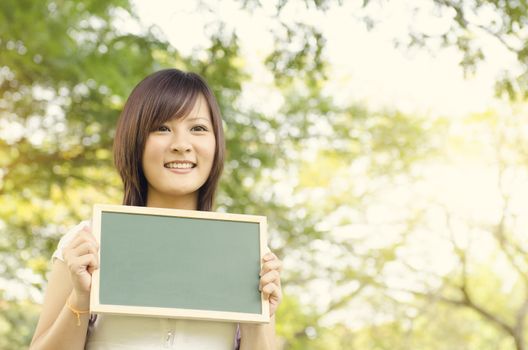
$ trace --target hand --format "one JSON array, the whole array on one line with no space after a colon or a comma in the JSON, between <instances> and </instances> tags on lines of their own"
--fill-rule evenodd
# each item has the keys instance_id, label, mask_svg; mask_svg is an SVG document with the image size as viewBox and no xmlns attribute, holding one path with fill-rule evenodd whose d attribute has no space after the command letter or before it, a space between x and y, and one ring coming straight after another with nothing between
<instances>
[{"instance_id":1,"label":"hand","mask_svg":"<svg viewBox=\"0 0 528 350\"><path fill-rule=\"evenodd\" d=\"M79 295L89 295L91 287L92 275L93 271L99 267L99 261L98 257L99 245L92 234L90 228L85 227L67 247L63 249L64 260L70 272L70 276L73 286L74 291Z\"/></svg>"},{"instance_id":2,"label":"hand","mask_svg":"<svg viewBox=\"0 0 528 350\"><path fill-rule=\"evenodd\" d=\"M276 255L271 252L268 253L263 256L263 265L260 274L259 290L262 291L264 298L269 300L270 313L270 317L274 315L282 299L282 293L280 275L282 268L282 262L278 259Z\"/></svg>"}]
</instances>

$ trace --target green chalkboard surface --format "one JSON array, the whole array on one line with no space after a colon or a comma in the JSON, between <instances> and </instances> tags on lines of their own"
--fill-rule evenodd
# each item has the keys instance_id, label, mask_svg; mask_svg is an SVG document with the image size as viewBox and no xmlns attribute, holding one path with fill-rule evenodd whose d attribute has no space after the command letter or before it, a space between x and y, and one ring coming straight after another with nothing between
<instances>
[{"instance_id":1,"label":"green chalkboard surface","mask_svg":"<svg viewBox=\"0 0 528 350\"><path fill-rule=\"evenodd\" d=\"M95 205L94 209L93 228L94 234L100 243L100 268L94 273L90 311L135 315L206 319L242 322L269 322L268 306L258 289L260 267L266 244L266 217L232 214L125 206Z\"/></svg>"}]
</instances>

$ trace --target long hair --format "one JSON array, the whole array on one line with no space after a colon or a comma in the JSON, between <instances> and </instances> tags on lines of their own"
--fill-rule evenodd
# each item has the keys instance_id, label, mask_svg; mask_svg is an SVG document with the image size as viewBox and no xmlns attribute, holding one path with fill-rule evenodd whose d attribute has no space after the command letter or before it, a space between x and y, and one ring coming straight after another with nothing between
<instances>
[{"instance_id":1,"label":"long hair","mask_svg":"<svg viewBox=\"0 0 528 350\"><path fill-rule=\"evenodd\" d=\"M223 169L225 153L225 143L220 109L212 91L202 77L195 73L185 72L175 69L165 69L149 75L136 86L131 93L118 120L113 148L114 156L114 162L123 182L124 190L123 205L146 206L148 184L143 171L142 163L143 153L148 135L159 125L173 118L178 118L188 115L193 108L198 97L203 95L208 105L211 116L216 143L214 161L208 178L199 190L198 197L198 210L211 211L220 176Z\"/></svg>"}]
</instances>

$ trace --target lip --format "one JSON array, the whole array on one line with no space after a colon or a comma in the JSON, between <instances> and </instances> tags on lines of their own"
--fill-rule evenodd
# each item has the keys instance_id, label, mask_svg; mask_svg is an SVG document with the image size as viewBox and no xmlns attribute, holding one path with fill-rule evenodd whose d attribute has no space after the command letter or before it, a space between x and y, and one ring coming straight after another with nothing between
<instances>
[{"instance_id":1,"label":"lip","mask_svg":"<svg viewBox=\"0 0 528 350\"><path fill-rule=\"evenodd\" d=\"M178 174L185 174L189 173L195 169L193 168L180 169L174 168L164 168L167 170L173 173Z\"/></svg>"},{"instance_id":2,"label":"lip","mask_svg":"<svg viewBox=\"0 0 528 350\"><path fill-rule=\"evenodd\" d=\"M174 161L169 161L165 163L164 164L164 168L169 171L176 174L185 174L189 173L196 167L196 163L186 160L172 160ZM194 165L190 168L169 168L165 166L170 163L185 164L190 164Z\"/></svg>"}]
</instances>

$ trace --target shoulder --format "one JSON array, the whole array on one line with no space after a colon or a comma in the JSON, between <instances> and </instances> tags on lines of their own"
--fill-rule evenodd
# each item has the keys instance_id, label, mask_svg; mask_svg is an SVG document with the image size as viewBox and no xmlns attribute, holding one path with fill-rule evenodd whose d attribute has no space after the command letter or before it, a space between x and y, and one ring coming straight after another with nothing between
<instances>
[{"instance_id":1,"label":"shoulder","mask_svg":"<svg viewBox=\"0 0 528 350\"><path fill-rule=\"evenodd\" d=\"M83 228L92 226L90 220L86 220L81 222L75 226L69 229L65 235L61 238L55 251L52 256L52 260L57 259L64 261L63 252L64 247L66 247L77 235Z\"/></svg>"}]
</instances>

